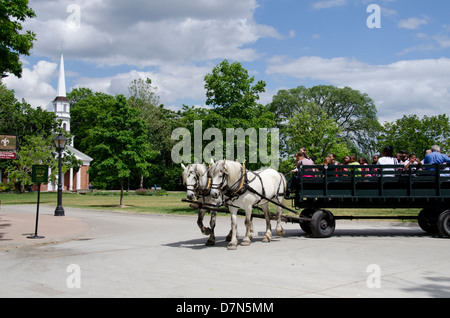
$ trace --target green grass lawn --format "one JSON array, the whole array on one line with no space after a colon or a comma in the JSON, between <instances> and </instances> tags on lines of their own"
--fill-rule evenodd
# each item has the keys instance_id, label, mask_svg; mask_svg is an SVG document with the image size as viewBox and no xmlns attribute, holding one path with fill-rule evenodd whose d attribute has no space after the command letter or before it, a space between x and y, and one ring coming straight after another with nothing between
<instances>
[{"instance_id":1,"label":"green grass lawn","mask_svg":"<svg viewBox=\"0 0 450 318\"><path fill-rule=\"evenodd\" d=\"M170 192L166 195L162 196L153 196L129 194L125 195L123 200L125 207L121 208L119 205L120 201L120 196L117 192L100 195L94 195L90 193L84 195L80 194L64 192L62 202L64 207L75 207L80 208L130 212L137 213L151 213L174 214L190 214L197 213L186 203L180 201L186 197L185 193L179 192ZM0 193L0 200L2 205L13 204L37 204L37 192L18 194L12 193ZM40 204L45 205L52 205L56 206L57 202L57 194L53 192L41 192Z\"/></svg>"},{"instance_id":2,"label":"green grass lawn","mask_svg":"<svg viewBox=\"0 0 450 318\"><path fill-rule=\"evenodd\" d=\"M69 193L65 192L63 195L63 207L69 207L138 213L182 214L195 214L198 212L189 207L190 204L180 201L186 197L185 192L168 192L167 195L160 196L136 195L132 192L124 196L124 208L119 207L120 199L119 193L115 192L91 193L83 194ZM420 209L334 209L330 212L337 216L349 215L358 216L417 216ZM12 193L0 193L0 200L2 205L13 204L37 204L37 192L20 194ZM56 193L42 192L40 200L41 205L54 205L56 208L57 197ZM275 212L274 206L270 203L271 211ZM287 207L291 206L291 202L285 202ZM284 214L293 215L293 213L285 211Z\"/></svg>"}]
</instances>

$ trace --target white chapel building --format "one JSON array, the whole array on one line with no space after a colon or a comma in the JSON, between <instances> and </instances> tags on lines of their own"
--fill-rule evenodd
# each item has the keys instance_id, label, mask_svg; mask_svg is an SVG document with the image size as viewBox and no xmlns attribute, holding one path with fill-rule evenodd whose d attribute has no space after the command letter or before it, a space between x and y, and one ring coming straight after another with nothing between
<instances>
[{"instance_id":1,"label":"white chapel building","mask_svg":"<svg viewBox=\"0 0 450 318\"><path fill-rule=\"evenodd\" d=\"M93 160L93 159L80 151L74 148L74 144L73 139L67 142L66 149L72 153L76 158L82 162L82 166L76 171L76 169L72 168L64 175L62 180L63 190L70 191L74 191L85 190L89 188L89 178L88 171L90 164ZM49 106L47 110L54 112L56 116L56 120L62 120L62 127L65 131L70 132L70 103L66 96L65 74L63 54L61 54L60 68L59 72L57 96ZM57 181L43 186L42 190L55 191L57 190Z\"/></svg>"}]
</instances>

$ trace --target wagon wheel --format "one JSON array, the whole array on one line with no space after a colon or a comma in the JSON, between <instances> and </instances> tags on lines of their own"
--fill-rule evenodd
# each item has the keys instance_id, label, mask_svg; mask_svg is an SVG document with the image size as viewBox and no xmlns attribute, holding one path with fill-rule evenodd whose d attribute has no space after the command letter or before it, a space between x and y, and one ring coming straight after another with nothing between
<instances>
[{"instance_id":1,"label":"wagon wheel","mask_svg":"<svg viewBox=\"0 0 450 318\"><path fill-rule=\"evenodd\" d=\"M438 218L439 212L434 209L430 208L425 208L420 211L418 217L418 223L421 229L430 234L435 234L439 233L438 222Z\"/></svg>"},{"instance_id":2,"label":"wagon wheel","mask_svg":"<svg viewBox=\"0 0 450 318\"><path fill-rule=\"evenodd\" d=\"M299 224L300 224L301 229L306 233L310 234L312 233L311 226L311 220L304 220L300 220ZM308 218L310 219L312 216L317 210L315 209L305 209L301 212L300 217L301 218Z\"/></svg>"},{"instance_id":3,"label":"wagon wheel","mask_svg":"<svg viewBox=\"0 0 450 318\"><path fill-rule=\"evenodd\" d=\"M320 238L330 237L334 233L335 227L335 219L333 215L330 211L326 210L317 210L313 215L311 221L311 228L312 232L315 237Z\"/></svg>"},{"instance_id":4,"label":"wagon wheel","mask_svg":"<svg viewBox=\"0 0 450 318\"><path fill-rule=\"evenodd\" d=\"M444 236L450 237L450 210L448 210L441 213L438 220L438 226L440 233Z\"/></svg>"}]
</instances>

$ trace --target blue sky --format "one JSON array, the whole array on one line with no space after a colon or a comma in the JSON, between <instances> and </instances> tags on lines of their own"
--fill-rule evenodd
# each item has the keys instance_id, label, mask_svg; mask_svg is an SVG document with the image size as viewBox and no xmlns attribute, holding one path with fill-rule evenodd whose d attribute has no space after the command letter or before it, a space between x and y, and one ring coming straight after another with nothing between
<instances>
[{"instance_id":1,"label":"blue sky","mask_svg":"<svg viewBox=\"0 0 450 318\"><path fill-rule=\"evenodd\" d=\"M261 95L261 102L266 105L280 89L294 88L300 85L308 87L321 84L351 87L369 95L376 103L380 122L396 120L406 114L428 115L449 114L450 86L450 0L316 0L306 1L284 0L157 0L150 1L90 0L30 0L30 5L36 12L37 18L26 22L24 28L34 30L38 37L31 56L23 57L24 71L21 80L11 76L4 81L8 87L15 90L17 97L24 98L34 106L45 106L55 98L59 58L62 46L64 52L67 89L86 87L111 94L126 93L128 84L132 79L150 77L157 88L162 103L173 110L185 105L205 105L204 76L223 59L240 62L256 79L267 81L266 93ZM374 3L381 11L380 28L368 28L367 21L376 11L367 10Z\"/></svg>"}]
</instances>

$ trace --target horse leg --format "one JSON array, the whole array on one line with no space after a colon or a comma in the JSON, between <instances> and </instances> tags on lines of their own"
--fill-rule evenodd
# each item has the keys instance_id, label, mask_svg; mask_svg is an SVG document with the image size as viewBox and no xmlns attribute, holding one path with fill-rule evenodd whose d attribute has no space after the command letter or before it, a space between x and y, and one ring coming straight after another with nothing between
<instances>
[{"instance_id":1,"label":"horse leg","mask_svg":"<svg viewBox=\"0 0 450 318\"><path fill-rule=\"evenodd\" d=\"M281 224L281 219L282 213L283 211L281 207L277 206L276 205L277 212L276 217L277 215L277 219L276 232L278 236L284 236L285 234L285 230L283 228Z\"/></svg>"},{"instance_id":2,"label":"horse leg","mask_svg":"<svg viewBox=\"0 0 450 318\"><path fill-rule=\"evenodd\" d=\"M272 237L271 222L270 211L269 213L268 203L266 203L261 206L261 207L264 212L266 223L266 231L265 235L263 239L263 242L270 242Z\"/></svg>"},{"instance_id":3,"label":"horse leg","mask_svg":"<svg viewBox=\"0 0 450 318\"><path fill-rule=\"evenodd\" d=\"M245 226L246 224L246 235L243 240L241 244L243 246L248 246L251 244L251 240L253 236L253 224L251 215L252 213L252 207L250 206L245 209L246 211Z\"/></svg>"},{"instance_id":4,"label":"horse leg","mask_svg":"<svg viewBox=\"0 0 450 318\"><path fill-rule=\"evenodd\" d=\"M232 229L230 229L230 231L226 237L226 241L229 242L231 241L232 237Z\"/></svg>"},{"instance_id":5,"label":"horse leg","mask_svg":"<svg viewBox=\"0 0 450 318\"><path fill-rule=\"evenodd\" d=\"M199 209L198 211L198 215L197 224L199 227L202 233L202 234L206 235L210 235L211 229L207 228L204 227L203 222L204 217L206 210L204 209Z\"/></svg>"},{"instance_id":6,"label":"horse leg","mask_svg":"<svg viewBox=\"0 0 450 318\"><path fill-rule=\"evenodd\" d=\"M210 228L210 236L207 242L206 243L207 246L211 246L215 245L215 236L214 232L216 221L216 213L215 211L211 211Z\"/></svg>"},{"instance_id":7,"label":"horse leg","mask_svg":"<svg viewBox=\"0 0 450 318\"><path fill-rule=\"evenodd\" d=\"M237 235L237 210L239 209L232 207L230 207L231 221L231 240L227 247L228 250L233 250L237 249L237 242L238 244Z\"/></svg>"},{"instance_id":8,"label":"horse leg","mask_svg":"<svg viewBox=\"0 0 450 318\"><path fill-rule=\"evenodd\" d=\"M282 227L281 223L281 219L283 210L280 206L276 205L277 215L277 224L276 231L278 236L283 236L285 235L285 231ZM283 175L280 174L280 175L282 182L281 186L279 190L281 190L281 193L286 192L287 189L285 188L287 187L286 180ZM278 201L281 205L283 202L283 195L278 195L277 198Z\"/></svg>"}]
</instances>

